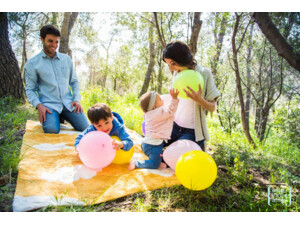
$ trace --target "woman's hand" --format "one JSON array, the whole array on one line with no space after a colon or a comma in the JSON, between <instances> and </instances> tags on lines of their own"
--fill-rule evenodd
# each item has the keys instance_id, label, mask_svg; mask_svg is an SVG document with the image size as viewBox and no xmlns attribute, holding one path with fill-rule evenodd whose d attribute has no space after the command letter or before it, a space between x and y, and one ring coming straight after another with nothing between
<instances>
[{"instance_id":1,"label":"woman's hand","mask_svg":"<svg viewBox=\"0 0 300 225\"><path fill-rule=\"evenodd\" d=\"M172 89L171 88L169 92L173 99L177 99L177 97L179 93L180 92L176 89L177 90Z\"/></svg>"},{"instance_id":2,"label":"woman's hand","mask_svg":"<svg viewBox=\"0 0 300 225\"><path fill-rule=\"evenodd\" d=\"M187 96L188 97L197 102L200 104L200 101L201 103L204 99L202 95L202 91L200 83L199 85L199 90L197 92L193 90L193 89L188 86L187 85L187 89L190 91L188 91L185 89L183 89Z\"/></svg>"},{"instance_id":3,"label":"woman's hand","mask_svg":"<svg viewBox=\"0 0 300 225\"><path fill-rule=\"evenodd\" d=\"M183 89L187 96L196 102L200 105L205 109L210 112L213 112L215 109L216 105L214 99L212 102L205 100L203 96L202 95L202 91L200 83L199 85L199 90L197 92L192 89L188 86L187 87L188 90L184 89Z\"/></svg>"}]
</instances>

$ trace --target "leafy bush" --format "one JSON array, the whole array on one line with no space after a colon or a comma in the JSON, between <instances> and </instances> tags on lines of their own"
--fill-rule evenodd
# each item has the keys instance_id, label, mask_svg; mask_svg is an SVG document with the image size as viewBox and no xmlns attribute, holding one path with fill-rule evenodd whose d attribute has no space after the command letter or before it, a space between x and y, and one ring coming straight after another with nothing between
<instances>
[{"instance_id":1,"label":"leafy bush","mask_svg":"<svg viewBox=\"0 0 300 225\"><path fill-rule=\"evenodd\" d=\"M0 175L13 173L17 172L17 168L20 158L19 159L20 148L22 140L23 135L25 131L25 126L27 119L37 119L37 112L28 104L23 104L18 100L14 99L11 97L7 97L3 98L0 98L0 157Z\"/></svg>"},{"instance_id":2,"label":"leafy bush","mask_svg":"<svg viewBox=\"0 0 300 225\"><path fill-rule=\"evenodd\" d=\"M300 113L299 100L295 99L290 102L289 105L283 105L278 108L274 114L274 124L275 128L282 138L288 140L291 144L295 144L299 149L300 147Z\"/></svg>"},{"instance_id":3,"label":"leafy bush","mask_svg":"<svg viewBox=\"0 0 300 225\"><path fill-rule=\"evenodd\" d=\"M142 134L141 125L143 120L142 115L143 113L141 109L140 110L138 95L134 93L130 93L123 96L121 96L114 92L109 90L101 91L100 87L88 90L81 93L82 97L81 103L83 107L85 112L87 112L88 108L95 104L100 102L108 105L111 109L111 110L120 114L124 121L126 126L131 129L134 130L140 134Z\"/></svg>"}]
</instances>

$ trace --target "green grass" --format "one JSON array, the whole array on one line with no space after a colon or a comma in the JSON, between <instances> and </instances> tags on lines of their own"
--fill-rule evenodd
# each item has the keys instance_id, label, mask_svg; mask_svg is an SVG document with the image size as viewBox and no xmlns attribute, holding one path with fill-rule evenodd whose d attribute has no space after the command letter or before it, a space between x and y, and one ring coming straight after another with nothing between
<instances>
[{"instance_id":1,"label":"green grass","mask_svg":"<svg viewBox=\"0 0 300 225\"><path fill-rule=\"evenodd\" d=\"M133 194L125 197L95 205L87 206L68 206L44 207L35 211L95 212L99 211L104 212L193 212L205 211L209 212L222 211L226 212L231 211L261 212L270 211L275 212L292 211L299 212L299 200L300 179L299 175L300 155L299 150L296 145L281 137L275 131L271 130L268 138L264 144L259 144L255 150L250 147L240 127L233 129L231 134L224 132L220 126L216 114L207 118L211 140L208 143L209 151L219 167L217 179L211 187L202 191L192 191L185 188L181 185ZM37 119L37 112L27 104L21 104L11 98L0 99L1 110L0 115L1 133L0 152L1 156L0 175L7 175L11 176L10 183L0 189L0 211L10 211L17 175L17 168L22 137L27 119ZM120 114L129 128L134 130L141 134L142 112L139 107L138 99L136 94L130 94L119 96L112 92L102 92L97 88L82 92L82 104L85 111L96 102L106 102L112 110ZM293 196L291 207L278 202L272 202L268 205L267 191L268 187L267 183L284 183L292 187ZM254 138L256 134L251 131Z\"/></svg>"}]
</instances>

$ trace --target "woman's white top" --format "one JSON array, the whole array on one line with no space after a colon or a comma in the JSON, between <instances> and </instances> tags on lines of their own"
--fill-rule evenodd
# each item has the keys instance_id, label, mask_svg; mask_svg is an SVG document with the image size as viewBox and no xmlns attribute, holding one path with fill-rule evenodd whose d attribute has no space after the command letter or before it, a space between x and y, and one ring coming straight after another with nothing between
<instances>
[{"instance_id":1,"label":"woman's white top","mask_svg":"<svg viewBox=\"0 0 300 225\"><path fill-rule=\"evenodd\" d=\"M179 98L179 102L175 116L174 121L180 126L185 128L194 129L194 123L195 125L194 118L194 101L190 99L187 99Z\"/></svg>"}]
</instances>

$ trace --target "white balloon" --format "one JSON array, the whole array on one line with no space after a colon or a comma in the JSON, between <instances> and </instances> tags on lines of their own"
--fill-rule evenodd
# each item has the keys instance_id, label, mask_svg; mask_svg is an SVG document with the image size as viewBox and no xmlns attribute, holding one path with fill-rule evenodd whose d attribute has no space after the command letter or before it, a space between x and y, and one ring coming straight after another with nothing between
<instances>
[{"instance_id":1,"label":"white balloon","mask_svg":"<svg viewBox=\"0 0 300 225\"><path fill-rule=\"evenodd\" d=\"M178 140L170 145L164 150L163 154L163 158L166 163L174 170L175 170L176 164L180 156L187 152L194 150L202 150L200 146L195 142L188 140Z\"/></svg>"}]
</instances>

